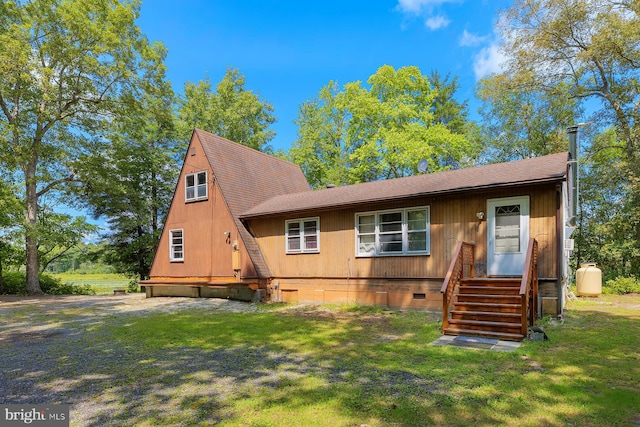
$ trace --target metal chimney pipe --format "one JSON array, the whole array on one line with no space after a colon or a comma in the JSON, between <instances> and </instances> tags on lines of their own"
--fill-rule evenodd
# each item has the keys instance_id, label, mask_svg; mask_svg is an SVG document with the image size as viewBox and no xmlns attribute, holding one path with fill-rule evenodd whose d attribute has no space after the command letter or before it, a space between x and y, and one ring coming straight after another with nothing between
<instances>
[{"instance_id":1,"label":"metal chimney pipe","mask_svg":"<svg viewBox=\"0 0 640 427\"><path fill-rule=\"evenodd\" d=\"M583 124L578 124L567 128L569 143L568 179L569 193L569 216L568 221L571 226L575 226L577 221L578 197L578 129Z\"/></svg>"}]
</instances>

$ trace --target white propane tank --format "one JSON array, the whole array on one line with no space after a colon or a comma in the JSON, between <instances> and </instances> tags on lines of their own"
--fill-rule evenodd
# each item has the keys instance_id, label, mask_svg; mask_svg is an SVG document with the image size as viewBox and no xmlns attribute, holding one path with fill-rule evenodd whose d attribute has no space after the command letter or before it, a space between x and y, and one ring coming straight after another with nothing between
<instances>
[{"instance_id":1,"label":"white propane tank","mask_svg":"<svg viewBox=\"0 0 640 427\"><path fill-rule=\"evenodd\" d=\"M590 296L592 297L601 295L602 291L602 271L596 267L596 263L585 263L577 270L576 277L577 292L579 296Z\"/></svg>"}]
</instances>

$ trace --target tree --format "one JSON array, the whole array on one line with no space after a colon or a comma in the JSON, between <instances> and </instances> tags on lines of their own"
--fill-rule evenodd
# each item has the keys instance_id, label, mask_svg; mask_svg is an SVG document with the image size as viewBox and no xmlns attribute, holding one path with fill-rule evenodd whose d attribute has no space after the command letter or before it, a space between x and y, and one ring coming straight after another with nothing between
<instances>
[{"instance_id":1,"label":"tree","mask_svg":"<svg viewBox=\"0 0 640 427\"><path fill-rule=\"evenodd\" d=\"M434 100L432 110L434 117L434 122L444 125L452 132L459 134L465 134L468 130L469 123L468 118L468 105L467 101L461 102L457 101L455 97L457 92L460 88L457 75L452 77L449 73L443 77L438 71L434 70L429 75L429 81L436 94Z\"/></svg>"},{"instance_id":2,"label":"tree","mask_svg":"<svg viewBox=\"0 0 640 427\"><path fill-rule=\"evenodd\" d=\"M545 91L565 84L570 95L580 102L595 101L587 105L594 110L590 120L605 135L600 142L612 144L608 147L597 146L598 152L609 148L619 153L618 144L622 146L622 158L606 167L619 167L623 178L620 183L625 192L615 217L600 224L588 224L589 228L610 226L609 231L621 251L629 254L636 252L640 238L640 223L636 220L640 204L640 60L640 3L636 0L519 0L502 15L500 30L504 42L503 51L508 60L506 74L526 90ZM594 187L608 188L606 177ZM633 273L640 274L638 263L634 261L630 265L635 265Z\"/></svg>"},{"instance_id":3,"label":"tree","mask_svg":"<svg viewBox=\"0 0 640 427\"><path fill-rule=\"evenodd\" d=\"M179 120L178 130L181 139L188 140L195 126L228 139L261 151L270 152L268 144L275 136L275 132L267 128L277 120L273 115L273 106L249 90L245 90L245 77L238 69L228 68L221 82L217 85L215 93L211 92L211 82L208 78L195 84L191 82L187 82L184 87L185 97L181 102L178 114Z\"/></svg>"},{"instance_id":4,"label":"tree","mask_svg":"<svg viewBox=\"0 0 640 427\"><path fill-rule=\"evenodd\" d=\"M482 118L482 136L487 157L491 161L508 161L545 155L568 150L566 128L577 123L580 112L579 104L575 98L570 96L567 85L562 82L554 90L540 91L527 90L519 87L515 81L506 75L492 75L480 81L476 89L476 96L483 102L479 111Z\"/></svg>"},{"instance_id":5,"label":"tree","mask_svg":"<svg viewBox=\"0 0 640 427\"><path fill-rule=\"evenodd\" d=\"M502 49L508 59L508 73L518 79L521 84L536 89L555 89L560 84L566 84L570 95L580 100L594 99L601 102L601 107L596 109L592 119L605 127L614 124L620 140L624 142L629 171L634 176L640 176L640 128L638 122L640 103L640 3L634 0L517 0L513 7L503 14L500 29L505 43Z\"/></svg>"},{"instance_id":6,"label":"tree","mask_svg":"<svg viewBox=\"0 0 640 427\"><path fill-rule=\"evenodd\" d=\"M69 166L71 160L87 147L87 143L111 113L119 107L113 102L121 90L134 83L141 67L149 64L141 60L150 50L147 42L135 24L139 9L140 1L96 0L33 0L22 2L3 2L0 7L0 164L10 170L19 170L23 175L26 215L26 231L25 236L27 281L26 288L29 293L40 293L38 274L38 219L39 199L45 195L60 189L63 185L76 180L76 174Z\"/></svg>"},{"instance_id":7,"label":"tree","mask_svg":"<svg viewBox=\"0 0 640 427\"><path fill-rule=\"evenodd\" d=\"M21 222L19 218L22 213L21 201L15 197L15 193L12 185L4 180L7 177L0 177L0 295L3 291L3 274L4 266L11 262L16 256L16 251L14 243L14 238L15 232Z\"/></svg>"},{"instance_id":8,"label":"tree","mask_svg":"<svg viewBox=\"0 0 640 427\"><path fill-rule=\"evenodd\" d=\"M465 136L449 129L445 113L436 115L444 105L438 91L434 90L428 78L416 67L405 67L396 71L393 67L384 65L368 79L368 88L363 86L359 81L346 84L340 92L333 82L321 90L317 98L301 105L298 119L298 138L290 152L291 160L300 164L312 186L317 187L332 183L339 185L406 176L417 173L417 164L421 158L429 158L431 171L445 170L456 166L464 157L472 154L474 149Z\"/></svg>"},{"instance_id":9,"label":"tree","mask_svg":"<svg viewBox=\"0 0 640 427\"><path fill-rule=\"evenodd\" d=\"M88 201L90 210L94 217L106 218L107 223L105 259L119 271L143 279L148 278L154 251L161 232L161 222L168 210L179 170L178 156L184 152L184 144L176 139L174 110L175 98L169 82L165 80L164 68L151 66L134 91L124 91L120 98L121 110L114 115L107 131L93 151L79 157L74 166L85 185L81 188L80 203ZM160 65L165 59L166 49L157 43L154 47L157 56L152 60Z\"/></svg>"},{"instance_id":10,"label":"tree","mask_svg":"<svg viewBox=\"0 0 640 427\"><path fill-rule=\"evenodd\" d=\"M579 226L575 238L577 243L575 257L577 268L583 262L597 262L603 272L605 279L613 279L619 276L639 275L640 271L640 242L634 234L640 220L640 207L634 202L633 189L625 173L625 143L619 140L613 127L597 135L592 146L582 160L582 170L586 172L582 176L580 182L580 205Z\"/></svg>"},{"instance_id":11,"label":"tree","mask_svg":"<svg viewBox=\"0 0 640 427\"><path fill-rule=\"evenodd\" d=\"M50 264L62 258L72 249L76 247L86 238L92 235L98 230L98 226L88 223L84 216L73 217L70 215L53 211L53 209L43 206L40 210L38 218L38 226L40 234L38 241L38 252L39 268L40 272L44 272Z\"/></svg>"},{"instance_id":12,"label":"tree","mask_svg":"<svg viewBox=\"0 0 640 427\"><path fill-rule=\"evenodd\" d=\"M346 134L349 122L347 109L338 106L339 91L336 83L332 82L321 90L315 99L303 103L299 108L298 118L296 122L298 129L298 138L289 151L290 160L300 165L304 174L311 186L316 188L330 184L342 185L349 183L350 153L351 145L347 142Z\"/></svg>"}]
</instances>

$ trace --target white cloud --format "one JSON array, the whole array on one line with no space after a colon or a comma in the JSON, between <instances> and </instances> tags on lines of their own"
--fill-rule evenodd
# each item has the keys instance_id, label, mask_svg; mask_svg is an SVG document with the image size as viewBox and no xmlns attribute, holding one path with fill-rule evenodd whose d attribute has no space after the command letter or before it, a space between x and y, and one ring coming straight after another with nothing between
<instances>
[{"instance_id":1,"label":"white cloud","mask_svg":"<svg viewBox=\"0 0 640 427\"><path fill-rule=\"evenodd\" d=\"M431 10L435 7L441 5L445 3L453 3L461 1L459 0L398 0L398 8L402 11L406 13L411 13L418 14L425 10Z\"/></svg>"},{"instance_id":2,"label":"white cloud","mask_svg":"<svg viewBox=\"0 0 640 427\"><path fill-rule=\"evenodd\" d=\"M506 57L499 51L499 46L497 42L492 42L489 46L482 49L480 51L474 58L474 73L477 81L478 80L492 73L500 73L503 69L504 64Z\"/></svg>"},{"instance_id":3,"label":"white cloud","mask_svg":"<svg viewBox=\"0 0 640 427\"><path fill-rule=\"evenodd\" d=\"M488 36L481 36L468 32L465 28L459 42L459 45L465 47L471 47L478 46L485 42L488 38Z\"/></svg>"},{"instance_id":4,"label":"white cloud","mask_svg":"<svg viewBox=\"0 0 640 427\"><path fill-rule=\"evenodd\" d=\"M425 26L432 30L436 30L447 26L452 22L445 15L436 13L437 8L447 3L459 3L465 0L398 0L396 8L406 16L410 18L419 17L424 19Z\"/></svg>"},{"instance_id":5,"label":"white cloud","mask_svg":"<svg viewBox=\"0 0 640 427\"><path fill-rule=\"evenodd\" d=\"M432 30L436 30L448 26L451 22L449 19L442 15L437 15L426 19L425 24L428 28Z\"/></svg>"}]
</instances>

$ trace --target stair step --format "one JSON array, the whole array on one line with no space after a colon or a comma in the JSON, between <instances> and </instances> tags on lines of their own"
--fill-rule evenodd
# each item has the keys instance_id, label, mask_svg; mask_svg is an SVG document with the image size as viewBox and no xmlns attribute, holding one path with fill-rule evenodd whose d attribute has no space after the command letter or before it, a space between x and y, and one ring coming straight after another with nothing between
<instances>
[{"instance_id":1,"label":"stair step","mask_svg":"<svg viewBox=\"0 0 640 427\"><path fill-rule=\"evenodd\" d=\"M515 304L487 303L472 302L458 302L454 304L454 311L476 311L491 312L514 313L521 313L521 303Z\"/></svg>"},{"instance_id":2,"label":"stair step","mask_svg":"<svg viewBox=\"0 0 640 427\"><path fill-rule=\"evenodd\" d=\"M467 284L477 286L484 286L488 285L495 286L515 286L520 287L522 278L520 277L482 277L480 278L463 278L460 283L462 287Z\"/></svg>"},{"instance_id":3,"label":"stair step","mask_svg":"<svg viewBox=\"0 0 640 427\"><path fill-rule=\"evenodd\" d=\"M483 295L473 294L457 294L457 301L460 302L493 303L494 304L520 304L522 300L520 295L489 295L481 294Z\"/></svg>"},{"instance_id":4,"label":"stair step","mask_svg":"<svg viewBox=\"0 0 640 427\"><path fill-rule=\"evenodd\" d=\"M458 319L449 319L448 323L452 326L457 326L461 328L473 330L478 330L494 332L517 333L521 332L521 324L513 322L506 323L504 322L496 322L476 320Z\"/></svg>"},{"instance_id":5,"label":"stair step","mask_svg":"<svg viewBox=\"0 0 640 427\"><path fill-rule=\"evenodd\" d=\"M517 313L508 313L492 311L478 311L456 310L452 310L451 315L452 319L471 320L475 320L492 322L513 323L519 322L521 318L521 314Z\"/></svg>"},{"instance_id":6,"label":"stair step","mask_svg":"<svg viewBox=\"0 0 640 427\"><path fill-rule=\"evenodd\" d=\"M505 286L476 286L466 285L459 287L459 294L466 294L489 295L519 295L520 289L519 287Z\"/></svg>"},{"instance_id":7,"label":"stair step","mask_svg":"<svg viewBox=\"0 0 640 427\"><path fill-rule=\"evenodd\" d=\"M509 333L490 331L486 331L472 330L455 327L450 327L445 329L444 333L448 335L462 335L477 336L495 338L504 340L515 341L522 341L524 337L521 333Z\"/></svg>"}]
</instances>

